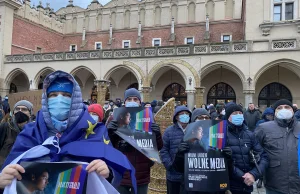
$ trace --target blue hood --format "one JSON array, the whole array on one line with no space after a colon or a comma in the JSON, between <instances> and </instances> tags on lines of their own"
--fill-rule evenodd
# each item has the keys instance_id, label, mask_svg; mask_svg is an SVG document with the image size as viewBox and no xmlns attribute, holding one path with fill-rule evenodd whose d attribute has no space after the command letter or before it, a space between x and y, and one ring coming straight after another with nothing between
<instances>
[{"instance_id":1,"label":"blue hood","mask_svg":"<svg viewBox=\"0 0 300 194\"><path fill-rule=\"evenodd\" d=\"M274 115L274 109L272 108L269 108L265 109L265 110L262 116L262 119L266 120L266 117L265 116L270 114Z\"/></svg>"},{"instance_id":2,"label":"blue hood","mask_svg":"<svg viewBox=\"0 0 300 194\"><path fill-rule=\"evenodd\" d=\"M79 118L79 117L84 110L84 106L80 87L73 76L65 72L61 71L57 71L48 75L45 79L43 83L42 105L41 111L45 120L45 122L47 126L49 134L53 134L52 135L56 134L57 130L54 128L48 108L48 103L47 90L50 85L56 78L60 78L63 77L69 79L73 84L73 90L72 97L71 106L68 119L68 123L67 128L69 127L76 122Z\"/></svg>"},{"instance_id":3,"label":"blue hood","mask_svg":"<svg viewBox=\"0 0 300 194\"><path fill-rule=\"evenodd\" d=\"M191 117L191 113L192 114L190 110L185 106L180 106L176 107L173 117L173 123L175 124L177 122L176 117L179 112L185 111L189 112L190 117Z\"/></svg>"}]
</instances>

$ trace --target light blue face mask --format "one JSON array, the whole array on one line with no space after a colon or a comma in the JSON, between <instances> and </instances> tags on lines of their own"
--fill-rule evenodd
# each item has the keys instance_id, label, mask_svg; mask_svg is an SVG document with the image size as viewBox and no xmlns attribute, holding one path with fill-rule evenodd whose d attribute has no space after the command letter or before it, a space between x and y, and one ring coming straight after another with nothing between
<instances>
[{"instance_id":1,"label":"light blue face mask","mask_svg":"<svg viewBox=\"0 0 300 194\"><path fill-rule=\"evenodd\" d=\"M232 120L232 122L231 120L232 124L236 125L237 126L241 126L243 123L244 119L243 114L235 114L237 115L233 115L231 116Z\"/></svg>"},{"instance_id":2,"label":"light blue face mask","mask_svg":"<svg viewBox=\"0 0 300 194\"><path fill-rule=\"evenodd\" d=\"M136 102L126 102L125 105L125 107L139 107L139 104Z\"/></svg>"},{"instance_id":3,"label":"light blue face mask","mask_svg":"<svg viewBox=\"0 0 300 194\"><path fill-rule=\"evenodd\" d=\"M71 98L69 97L62 96L60 93L57 97L49 98L48 99L48 108L50 115L59 121L63 121L67 120L67 119L69 115L71 104Z\"/></svg>"},{"instance_id":4,"label":"light blue face mask","mask_svg":"<svg viewBox=\"0 0 300 194\"><path fill-rule=\"evenodd\" d=\"M92 117L97 123L99 119L99 116L98 115L94 115L90 114L91 118Z\"/></svg>"},{"instance_id":5,"label":"light blue face mask","mask_svg":"<svg viewBox=\"0 0 300 194\"><path fill-rule=\"evenodd\" d=\"M185 114L181 115L179 115L179 121L182 123L189 123L190 118L189 115Z\"/></svg>"}]
</instances>

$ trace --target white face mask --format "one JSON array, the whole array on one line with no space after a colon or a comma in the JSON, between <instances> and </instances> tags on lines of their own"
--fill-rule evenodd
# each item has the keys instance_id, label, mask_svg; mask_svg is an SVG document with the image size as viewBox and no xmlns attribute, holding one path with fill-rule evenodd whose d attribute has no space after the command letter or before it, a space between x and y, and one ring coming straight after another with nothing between
<instances>
[{"instance_id":1,"label":"white face mask","mask_svg":"<svg viewBox=\"0 0 300 194\"><path fill-rule=\"evenodd\" d=\"M279 110L276 114L276 117L279 119L284 119L288 120L292 118L293 116L293 112L287 109L283 109Z\"/></svg>"},{"instance_id":2,"label":"white face mask","mask_svg":"<svg viewBox=\"0 0 300 194\"><path fill-rule=\"evenodd\" d=\"M90 115L97 123L99 119L99 116L97 115Z\"/></svg>"}]
</instances>

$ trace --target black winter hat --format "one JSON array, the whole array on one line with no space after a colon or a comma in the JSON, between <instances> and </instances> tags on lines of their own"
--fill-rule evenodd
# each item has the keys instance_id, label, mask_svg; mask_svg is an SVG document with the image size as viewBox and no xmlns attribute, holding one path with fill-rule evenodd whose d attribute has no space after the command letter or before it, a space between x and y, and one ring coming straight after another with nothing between
<instances>
[{"instance_id":1,"label":"black winter hat","mask_svg":"<svg viewBox=\"0 0 300 194\"><path fill-rule=\"evenodd\" d=\"M293 108L293 106L291 102L289 100L285 99L281 99L277 101L276 101L273 106L273 109L276 110L278 106L282 105L286 105L284 104L291 106L289 107Z\"/></svg>"},{"instance_id":2,"label":"black winter hat","mask_svg":"<svg viewBox=\"0 0 300 194\"><path fill-rule=\"evenodd\" d=\"M141 103L141 97L140 93L137 89L133 88L129 88L131 89L126 90L124 96L124 100L125 102L127 98L130 97L137 97L140 101Z\"/></svg>"},{"instance_id":3,"label":"black winter hat","mask_svg":"<svg viewBox=\"0 0 300 194\"><path fill-rule=\"evenodd\" d=\"M225 115L226 120L228 120L228 119L232 113L236 111L240 111L243 112L243 109L238 105L234 103L233 103L228 106L226 106L225 111L226 114Z\"/></svg>"}]
</instances>

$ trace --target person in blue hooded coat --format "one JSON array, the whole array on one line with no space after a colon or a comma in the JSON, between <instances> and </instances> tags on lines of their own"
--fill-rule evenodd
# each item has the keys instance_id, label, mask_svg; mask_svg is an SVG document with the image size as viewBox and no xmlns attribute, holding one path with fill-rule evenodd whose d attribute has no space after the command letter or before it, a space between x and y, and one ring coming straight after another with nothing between
<instances>
[{"instance_id":1,"label":"person in blue hooded coat","mask_svg":"<svg viewBox=\"0 0 300 194\"><path fill-rule=\"evenodd\" d=\"M174 124L168 127L165 131L163 135L163 147L160 151L160 155L162 162L165 167L167 171L166 173L167 183L167 194L179 194L180 192L181 184L182 180L183 174L184 173L176 171L173 167L173 162L175 158L179 146L184 136L184 133L188 124L190 123L191 118L191 114L192 114L188 108L184 106L178 106L175 110L173 118L173 122Z\"/></svg>"},{"instance_id":2,"label":"person in blue hooded coat","mask_svg":"<svg viewBox=\"0 0 300 194\"><path fill-rule=\"evenodd\" d=\"M260 120L256 123L256 127L260 124L270 121L273 121L274 119L274 109L272 108L266 108L262 116L262 119Z\"/></svg>"},{"instance_id":3,"label":"person in blue hooded coat","mask_svg":"<svg viewBox=\"0 0 300 194\"><path fill-rule=\"evenodd\" d=\"M27 124L17 138L15 143L2 168L4 168L1 173L0 178L0 187L4 187L10 184L14 178L21 179L21 175L25 171L18 163L25 159L24 154L29 152L36 147L40 148L35 153L31 153L32 157L25 160L38 161L56 162L63 161L73 161L88 162L89 164L86 169L90 173L95 171L99 175L107 179L117 186L121 179L121 175L128 170L131 172L132 184L136 185L134 173L135 171L128 159L120 152L112 147L108 135L107 130L103 123L97 123L90 115L86 107L82 102L82 97L80 88L74 77L67 73L60 71L56 71L45 78L43 87L42 104L42 108L37 114L36 122ZM44 146L50 151L46 154Z\"/></svg>"}]
</instances>

